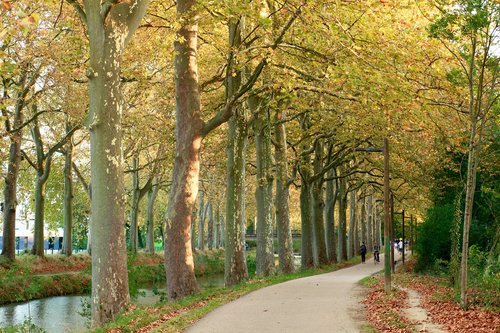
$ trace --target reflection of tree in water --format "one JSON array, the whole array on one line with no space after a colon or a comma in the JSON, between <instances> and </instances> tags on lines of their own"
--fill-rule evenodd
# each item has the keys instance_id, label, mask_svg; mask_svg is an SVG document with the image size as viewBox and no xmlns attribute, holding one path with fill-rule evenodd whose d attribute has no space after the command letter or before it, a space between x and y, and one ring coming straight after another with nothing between
<instances>
[{"instance_id":1,"label":"reflection of tree in water","mask_svg":"<svg viewBox=\"0 0 500 333\"><path fill-rule=\"evenodd\" d=\"M2 324L2 326L10 326L15 325L18 321L16 317L16 308L17 307L8 305L9 306L5 306L0 309L0 321Z\"/></svg>"},{"instance_id":2,"label":"reflection of tree in water","mask_svg":"<svg viewBox=\"0 0 500 333\"><path fill-rule=\"evenodd\" d=\"M46 309L47 306L50 306L50 302L47 302L47 299L42 299L31 302L30 307L31 305L31 310L32 322L36 324L38 326L44 327L45 328L50 326L51 325L51 321L53 322L57 322L57 319L49 315L46 319L47 314Z\"/></svg>"}]
</instances>

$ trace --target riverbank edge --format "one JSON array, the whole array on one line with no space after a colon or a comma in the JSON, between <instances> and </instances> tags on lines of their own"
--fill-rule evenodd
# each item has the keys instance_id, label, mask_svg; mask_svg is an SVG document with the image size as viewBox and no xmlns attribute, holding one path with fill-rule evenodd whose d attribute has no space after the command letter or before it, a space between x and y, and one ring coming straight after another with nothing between
<instances>
[{"instance_id":1,"label":"riverbank edge","mask_svg":"<svg viewBox=\"0 0 500 333\"><path fill-rule=\"evenodd\" d=\"M12 304L49 297L71 295L82 295L89 294L91 289L91 269L90 256L86 255L86 259L82 259L82 255L72 257L58 256L43 259L31 257L22 257L7 266L4 262L0 274L0 305ZM147 286L154 286L163 287L165 283L165 271L163 261L163 256L158 254L154 255L142 253L129 256L128 262L129 282L129 290L133 298L140 287ZM199 251L195 256L197 277L223 273L224 267L224 252L221 250ZM85 262L85 265L76 265L71 261ZM29 267L35 262L37 267ZM43 267L45 261L47 267Z\"/></svg>"}]
</instances>

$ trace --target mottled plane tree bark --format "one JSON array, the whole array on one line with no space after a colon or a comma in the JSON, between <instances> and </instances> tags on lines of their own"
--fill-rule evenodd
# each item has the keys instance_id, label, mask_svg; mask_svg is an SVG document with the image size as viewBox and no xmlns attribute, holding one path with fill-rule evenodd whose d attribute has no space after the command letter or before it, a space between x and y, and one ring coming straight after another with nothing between
<instances>
[{"instance_id":1,"label":"mottled plane tree bark","mask_svg":"<svg viewBox=\"0 0 500 333\"><path fill-rule=\"evenodd\" d=\"M335 176L335 168L331 168L327 173L326 186L326 196L325 203L326 201L325 214L325 223L326 245L328 259L330 263L337 263L337 243L335 239L335 208L337 200L338 195L335 188L336 181Z\"/></svg>"},{"instance_id":2,"label":"mottled plane tree bark","mask_svg":"<svg viewBox=\"0 0 500 333\"><path fill-rule=\"evenodd\" d=\"M226 168L227 176L226 199L226 223L225 246L225 284L229 286L239 283L248 277L245 252L245 180L248 127L246 107L242 104L233 107L233 114L228 123L227 146L227 161ZM240 90L242 83L242 73L237 62L234 51L229 55L226 77L226 100L230 99ZM241 46L243 23L243 18L231 20L228 25L229 31L229 45L232 50L236 50Z\"/></svg>"},{"instance_id":3,"label":"mottled plane tree bark","mask_svg":"<svg viewBox=\"0 0 500 333\"><path fill-rule=\"evenodd\" d=\"M289 189L292 183L294 176L289 179L288 172L288 166L287 149L285 119L286 115L285 110L279 106L275 112L275 126L274 130L275 138L275 150L276 196L275 200L276 218L278 241L278 246L279 268L282 273L289 273L294 270L293 245L292 240L289 209Z\"/></svg>"},{"instance_id":4,"label":"mottled plane tree bark","mask_svg":"<svg viewBox=\"0 0 500 333\"><path fill-rule=\"evenodd\" d=\"M315 145L314 150L314 158L312 167L314 171L315 177L311 185L311 201L313 241L313 245L315 266L319 266L328 264L328 260L325 237L324 216L324 207L325 207L323 186L324 182L323 162L324 152L324 147L322 141L318 140Z\"/></svg>"},{"instance_id":5,"label":"mottled plane tree bark","mask_svg":"<svg viewBox=\"0 0 500 333\"><path fill-rule=\"evenodd\" d=\"M197 284L194 272L194 261L190 235L191 222L193 209L198 192L200 163L199 156L203 134L203 121L201 117L200 93L198 81L197 52L198 30L198 14L195 7L197 0L178 0L176 4L177 20L179 27L174 45L175 51L174 66L176 109L176 141L174 166L172 178L172 183L167 210L165 228L165 265L168 283L167 288L169 299L176 299L192 294L198 290Z\"/></svg>"},{"instance_id":6,"label":"mottled plane tree bark","mask_svg":"<svg viewBox=\"0 0 500 333\"><path fill-rule=\"evenodd\" d=\"M301 178L300 197L301 229L301 266L303 269L313 267L314 265L313 238L313 230L311 206L311 179L312 177L311 162L309 154L314 150L314 144L312 149L307 149L310 147L305 141L302 146L302 150L300 158L300 162L298 170ZM310 126L309 116L306 114L301 120L301 130L306 133Z\"/></svg>"},{"instance_id":7,"label":"mottled plane tree bark","mask_svg":"<svg viewBox=\"0 0 500 333\"><path fill-rule=\"evenodd\" d=\"M366 203L366 199L367 199L365 191L363 190L360 194L359 203L360 201L359 214L359 224L358 231L359 229L358 235L360 235L360 237L358 237L358 242L356 243L357 255L360 254L360 246L362 242L367 242L366 218L365 207ZM369 251L371 251L369 247L368 246Z\"/></svg>"},{"instance_id":8,"label":"mottled plane tree bark","mask_svg":"<svg viewBox=\"0 0 500 333\"><path fill-rule=\"evenodd\" d=\"M349 221L348 252L348 259L352 258L355 254L355 242L357 229L357 225L356 202L356 191L351 189L349 197L350 217Z\"/></svg>"},{"instance_id":9,"label":"mottled plane tree bark","mask_svg":"<svg viewBox=\"0 0 500 333\"><path fill-rule=\"evenodd\" d=\"M367 247L369 251L373 251L374 243L374 232L373 211L373 196L374 195L370 194L367 196L366 203L366 210L365 215L366 213L367 229Z\"/></svg>"},{"instance_id":10,"label":"mottled plane tree bark","mask_svg":"<svg viewBox=\"0 0 500 333\"><path fill-rule=\"evenodd\" d=\"M347 179L343 176L339 181L339 228L338 237L339 259L340 262L347 261L348 257L347 244L347 208L347 194L348 196L347 187ZM339 174L342 174L343 168L339 168Z\"/></svg>"},{"instance_id":11,"label":"mottled plane tree bark","mask_svg":"<svg viewBox=\"0 0 500 333\"><path fill-rule=\"evenodd\" d=\"M275 270L274 262L273 239L273 217L272 213L273 201L273 178L272 174L271 125L269 112L269 108L264 98L254 97L248 98L248 104L253 116L253 127L255 139L256 173L257 183L255 192L256 204L256 217L257 221L256 225L257 241L256 266L256 274L260 277L273 275Z\"/></svg>"},{"instance_id":12,"label":"mottled plane tree bark","mask_svg":"<svg viewBox=\"0 0 500 333\"><path fill-rule=\"evenodd\" d=\"M91 327L97 327L114 318L129 302L128 281L126 261L126 249L124 229L125 221L125 205L122 140L122 123L123 103L120 74L122 55L146 12L150 0L106 1L83 0L83 6L76 0L66 0L74 7L87 28L90 50L87 74L88 78L89 108L88 126L90 134L92 193L91 213L92 267Z\"/></svg>"}]
</instances>

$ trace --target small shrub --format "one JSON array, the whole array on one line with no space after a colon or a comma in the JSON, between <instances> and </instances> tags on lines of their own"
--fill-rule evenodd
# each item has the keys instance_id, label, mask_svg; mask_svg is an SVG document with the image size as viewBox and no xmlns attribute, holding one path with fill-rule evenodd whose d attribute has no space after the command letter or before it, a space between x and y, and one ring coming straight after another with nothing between
<instances>
[{"instance_id":1,"label":"small shrub","mask_svg":"<svg viewBox=\"0 0 500 333\"><path fill-rule=\"evenodd\" d=\"M482 252L475 244L469 248L468 268L469 272L469 286L471 289L471 293L470 298L472 302L478 304L496 308L500 308L500 257L488 260L488 256L486 252Z\"/></svg>"},{"instance_id":2,"label":"small shrub","mask_svg":"<svg viewBox=\"0 0 500 333\"><path fill-rule=\"evenodd\" d=\"M420 272L435 269L435 264L437 259L448 261L450 258L451 228L452 222L454 218L455 208L453 204L444 204L446 205L432 207L427 212L424 223L418 228L418 241L416 245L417 258L418 258L415 269Z\"/></svg>"},{"instance_id":3,"label":"small shrub","mask_svg":"<svg viewBox=\"0 0 500 333\"><path fill-rule=\"evenodd\" d=\"M256 272L256 259L254 255L247 255L247 267L249 276L251 277L255 276Z\"/></svg>"},{"instance_id":4,"label":"small shrub","mask_svg":"<svg viewBox=\"0 0 500 333\"><path fill-rule=\"evenodd\" d=\"M90 329L91 323L91 309L90 298L86 297L82 297L80 300L81 305L80 309L82 309L77 313L84 318L85 318L85 326Z\"/></svg>"},{"instance_id":5,"label":"small shrub","mask_svg":"<svg viewBox=\"0 0 500 333\"><path fill-rule=\"evenodd\" d=\"M25 321L21 324L16 325L3 328L2 328L1 332L8 333L47 333L43 329L37 326L29 319L25 319Z\"/></svg>"}]
</instances>

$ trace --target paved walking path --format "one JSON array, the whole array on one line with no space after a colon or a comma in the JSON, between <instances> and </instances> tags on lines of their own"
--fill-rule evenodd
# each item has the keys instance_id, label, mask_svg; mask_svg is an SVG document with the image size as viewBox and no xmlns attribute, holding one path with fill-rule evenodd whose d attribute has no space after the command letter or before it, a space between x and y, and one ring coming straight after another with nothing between
<instances>
[{"instance_id":1,"label":"paved walking path","mask_svg":"<svg viewBox=\"0 0 500 333\"><path fill-rule=\"evenodd\" d=\"M360 264L333 272L294 280L260 289L214 310L193 325L185 332L192 333L238 333L242 332L261 333L293 333L298 332L317 333L330 332L334 333L347 332L360 332L357 322L363 319L355 320L356 316L362 317L362 308L358 303L361 289L357 283L361 279L383 269L383 256L381 256L381 263L374 266L373 259L369 259L366 264Z\"/></svg>"}]
</instances>

